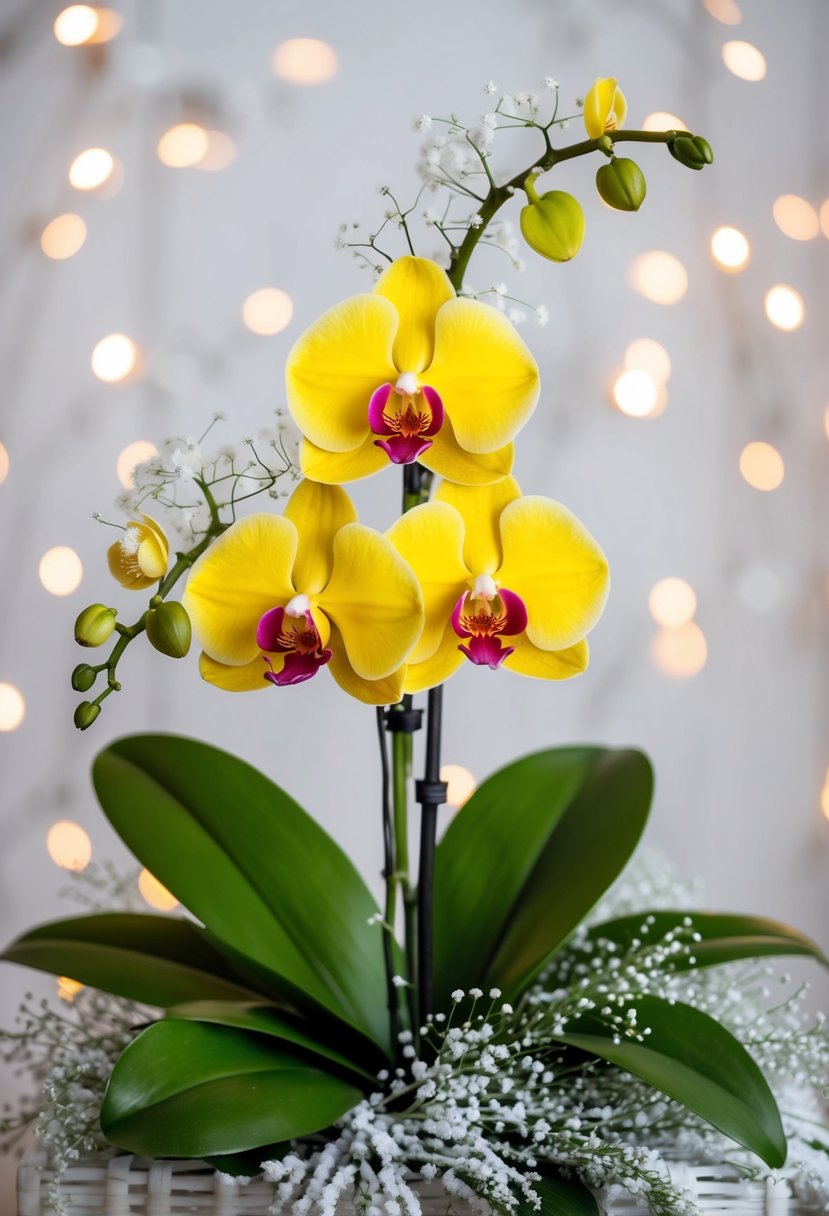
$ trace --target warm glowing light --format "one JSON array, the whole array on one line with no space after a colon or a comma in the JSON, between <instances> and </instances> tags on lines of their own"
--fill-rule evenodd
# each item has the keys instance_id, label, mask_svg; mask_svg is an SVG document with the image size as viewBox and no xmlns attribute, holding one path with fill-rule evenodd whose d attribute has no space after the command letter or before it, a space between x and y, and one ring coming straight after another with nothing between
<instances>
[{"instance_id":1,"label":"warm glowing light","mask_svg":"<svg viewBox=\"0 0 829 1216\"><path fill-rule=\"evenodd\" d=\"M308 38L298 38L279 43L272 56L272 67L274 72L283 79L295 84L308 85L321 83L331 79L336 75L338 68L338 60L335 52L330 45L320 40Z\"/></svg>"},{"instance_id":2,"label":"warm glowing light","mask_svg":"<svg viewBox=\"0 0 829 1216\"><path fill-rule=\"evenodd\" d=\"M91 366L95 375L104 382L113 383L125 379L136 367L138 352L136 345L127 335L115 333L102 338L94 347L91 358Z\"/></svg>"},{"instance_id":3,"label":"warm glowing light","mask_svg":"<svg viewBox=\"0 0 829 1216\"><path fill-rule=\"evenodd\" d=\"M10 466L10 459L7 450L4 445L0 442L0 485L2 485L8 474Z\"/></svg>"},{"instance_id":4,"label":"warm glowing light","mask_svg":"<svg viewBox=\"0 0 829 1216\"><path fill-rule=\"evenodd\" d=\"M821 205L819 213L819 222L824 236L829 240L829 197Z\"/></svg>"},{"instance_id":5,"label":"warm glowing light","mask_svg":"<svg viewBox=\"0 0 829 1216\"><path fill-rule=\"evenodd\" d=\"M199 124L186 122L177 124L169 128L158 141L157 152L160 160L169 167L178 168L192 167L198 165L208 153L210 141L207 130Z\"/></svg>"},{"instance_id":6,"label":"warm glowing light","mask_svg":"<svg viewBox=\"0 0 829 1216\"><path fill-rule=\"evenodd\" d=\"M236 157L236 146L232 138L223 131L208 129L206 133L208 140L207 150L204 155L197 163L195 167L205 171L219 171L229 166Z\"/></svg>"},{"instance_id":7,"label":"warm glowing light","mask_svg":"<svg viewBox=\"0 0 829 1216\"><path fill-rule=\"evenodd\" d=\"M60 999L68 1003L72 1003L77 995L85 986L81 983L66 976L62 976L57 978L56 982L57 994Z\"/></svg>"},{"instance_id":8,"label":"warm glowing light","mask_svg":"<svg viewBox=\"0 0 829 1216\"><path fill-rule=\"evenodd\" d=\"M707 643L701 628L693 621L689 621L684 624L659 630L652 638L651 647L652 660L663 673L673 678L682 679L693 677L704 667L707 657Z\"/></svg>"},{"instance_id":9,"label":"warm glowing light","mask_svg":"<svg viewBox=\"0 0 829 1216\"><path fill-rule=\"evenodd\" d=\"M741 12L735 0L702 0L703 5L710 15L723 24L730 25L740 24L741 18Z\"/></svg>"},{"instance_id":10,"label":"warm glowing light","mask_svg":"<svg viewBox=\"0 0 829 1216\"><path fill-rule=\"evenodd\" d=\"M10 732L18 728L24 720L26 709L24 697L14 685L7 683L0 683L0 731Z\"/></svg>"},{"instance_id":11,"label":"warm glowing light","mask_svg":"<svg viewBox=\"0 0 829 1216\"><path fill-rule=\"evenodd\" d=\"M293 317L293 303L289 295L280 289L267 287L256 290L243 302L242 314L245 325L253 332L260 335L274 335L284 330Z\"/></svg>"},{"instance_id":12,"label":"warm glowing light","mask_svg":"<svg viewBox=\"0 0 829 1216\"><path fill-rule=\"evenodd\" d=\"M819 234L820 226L817 212L809 201L797 195L780 195L775 201L772 208L774 220L782 232L791 239L804 241L812 239Z\"/></svg>"},{"instance_id":13,"label":"warm glowing light","mask_svg":"<svg viewBox=\"0 0 829 1216\"><path fill-rule=\"evenodd\" d=\"M477 787L476 779L471 772L463 766L455 764L446 764L441 766L440 773L440 780L446 782L448 786L446 802L450 807L459 808L471 797Z\"/></svg>"},{"instance_id":14,"label":"warm glowing light","mask_svg":"<svg viewBox=\"0 0 829 1216\"><path fill-rule=\"evenodd\" d=\"M630 285L645 298L655 303L663 305L672 305L681 300L687 291L688 279L685 268L678 258L666 251L649 251L637 257L630 266L628 276Z\"/></svg>"},{"instance_id":15,"label":"warm glowing light","mask_svg":"<svg viewBox=\"0 0 829 1216\"><path fill-rule=\"evenodd\" d=\"M824 816L829 820L829 767L826 774L820 797L820 804L821 810Z\"/></svg>"},{"instance_id":16,"label":"warm glowing light","mask_svg":"<svg viewBox=\"0 0 829 1216\"><path fill-rule=\"evenodd\" d=\"M41 235L40 242L42 250L46 256L54 260L63 260L74 256L82 247L86 239L87 229L84 221L79 215L70 212L59 215L47 224Z\"/></svg>"},{"instance_id":17,"label":"warm glowing light","mask_svg":"<svg viewBox=\"0 0 829 1216\"><path fill-rule=\"evenodd\" d=\"M53 32L58 42L66 46L78 46L91 41L98 28L99 18L96 9L89 5L80 4L68 6L60 12L53 23Z\"/></svg>"},{"instance_id":18,"label":"warm glowing light","mask_svg":"<svg viewBox=\"0 0 829 1216\"><path fill-rule=\"evenodd\" d=\"M137 466L157 455L159 451L153 443L143 440L138 440L126 446L119 455L116 462L116 471L121 484L128 489L134 487L134 471Z\"/></svg>"},{"instance_id":19,"label":"warm glowing light","mask_svg":"<svg viewBox=\"0 0 829 1216\"><path fill-rule=\"evenodd\" d=\"M829 406L827 406L824 411L824 428L827 439L829 439ZM5 452L0 443L0 483L1 485L5 475L3 468L3 459ZM6 458L5 468L8 469L8 456Z\"/></svg>"},{"instance_id":20,"label":"warm glowing light","mask_svg":"<svg viewBox=\"0 0 829 1216\"><path fill-rule=\"evenodd\" d=\"M95 189L105 183L111 176L115 166L113 155L104 148L94 147L85 150L76 156L70 165L69 174L70 184L77 189L86 191Z\"/></svg>"},{"instance_id":21,"label":"warm glowing light","mask_svg":"<svg viewBox=\"0 0 829 1216\"><path fill-rule=\"evenodd\" d=\"M46 847L51 860L61 868L73 871L83 871L92 859L92 845L88 833L78 824L68 820L60 820L50 828L46 838Z\"/></svg>"},{"instance_id":22,"label":"warm glowing light","mask_svg":"<svg viewBox=\"0 0 829 1216\"><path fill-rule=\"evenodd\" d=\"M668 577L657 582L651 589L648 599L648 606L651 616L657 624L666 627L677 627L685 624L693 619L697 606L697 596L689 583L679 577Z\"/></svg>"},{"instance_id":23,"label":"warm glowing light","mask_svg":"<svg viewBox=\"0 0 829 1216\"><path fill-rule=\"evenodd\" d=\"M750 256L750 245L748 240L742 232L735 228L727 226L723 226L716 229L712 235L710 245L712 256L721 269L731 272L741 271L748 263Z\"/></svg>"},{"instance_id":24,"label":"warm glowing light","mask_svg":"<svg viewBox=\"0 0 829 1216\"><path fill-rule=\"evenodd\" d=\"M100 44L110 41L117 36L123 25L123 17L112 9L96 7L97 26L92 36L89 40L91 44Z\"/></svg>"},{"instance_id":25,"label":"warm glowing light","mask_svg":"<svg viewBox=\"0 0 829 1216\"><path fill-rule=\"evenodd\" d=\"M647 372L637 369L630 369L619 374L613 385L613 400L618 409L627 416L640 418L653 416L659 404L659 385Z\"/></svg>"},{"instance_id":26,"label":"warm glowing light","mask_svg":"<svg viewBox=\"0 0 829 1216\"><path fill-rule=\"evenodd\" d=\"M684 121L678 116L670 112L657 111L650 114L645 118L642 124L642 129L649 131L682 130L689 130Z\"/></svg>"},{"instance_id":27,"label":"warm glowing light","mask_svg":"<svg viewBox=\"0 0 829 1216\"><path fill-rule=\"evenodd\" d=\"M83 567L79 555L71 548L64 545L50 548L42 557L39 564L39 579L45 590L56 596L64 596L72 594L80 585L83 575Z\"/></svg>"},{"instance_id":28,"label":"warm glowing light","mask_svg":"<svg viewBox=\"0 0 829 1216\"><path fill-rule=\"evenodd\" d=\"M143 869L138 880L138 888L142 897L149 906L159 911L170 911L177 907L179 902L147 869Z\"/></svg>"},{"instance_id":29,"label":"warm glowing light","mask_svg":"<svg viewBox=\"0 0 829 1216\"><path fill-rule=\"evenodd\" d=\"M630 343L626 349L624 359L626 369L645 372L658 385L663 385L669 379L671 372L671 359L666 349L656 340L649 338L639 338Z\"/></svg>"},{"instance_id":30,"label":"warm glowing light","mask_svg":"<svg viewBox=\"0 0 829 1216\"><path fill-rule=\"evenodd\" d=\"M772 491L779 487L784 478L784 463L781 455L773 445L759 440L746 445L741 453L739 461L740 472L748 484L761 491Z\"/></svg>"},{"instance_id":31,"label":"warm glowing light","mask_svg":"<svg viewBox=\"0 0 829 1216\"><path fill-rule=\"evenodd\" d=\"M765 58L761 51L752 44L744 41L730 41L723 44L722 51L722 57L725 65L736 77L749 82L759 82L766 76L767 66Z\"/></svg>"},{"instance_id":32,"label":"warm glowing light","mask_svg":"<svg viewBox=\"0 0 829 1216\"><path fill-rule=\"evenodd\" d=\"M787 332L797 329L803 322L805 314L805 305L802 297L797 290L787 285L776 285L767 292L765 298L765 311L770 322L778 328Z\"/></svg>"}]
</instances>

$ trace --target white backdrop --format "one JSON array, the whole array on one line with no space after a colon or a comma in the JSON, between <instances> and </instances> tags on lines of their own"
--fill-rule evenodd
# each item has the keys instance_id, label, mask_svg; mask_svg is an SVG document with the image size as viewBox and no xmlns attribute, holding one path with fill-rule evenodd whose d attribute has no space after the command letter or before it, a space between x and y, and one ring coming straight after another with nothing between
<instances>
[{"instance_id":1,"label":"white backdrop","mask_svg":"<svg viewBox=\"0 0 829 1216\"><path fill-rule=\"evenodd\" d=\"M373 711L345 698L325 675L300 687L235 698L200 685L194 659L176 664L136 644L121 666L125 692L109 699L96 727L81 736L72 725L73 618L87 601L110 598L129 620L140 600L112 586L104 562L110 533L91 521L92 510L113 514L116 456L130 441L201 432L215 409L229 416L216 439L231 442L270 424L281 397L283 359L299 331L327 306L370 282L349 255L333 248L339 222L379 216L378 182L389 182L406 198L416 190L414 116L456 110L477 119L490 76L506 91L534 89L546 73L559 78L567 105L599 75L616 74L628 96L631 126L653 110L672 110L711 140L717 162L699 175L684 170L659 147L640 149L650 197L636 216L608 212L592 191L593 162L578 161L557 171L555 185L580 195L587 211L588 236L579 258L561 267L531 257L520 279L494 261L473 271L472 282L508 278L524 298L550 307L550 325L524 331L541 365L544 392L518 455L522 488L560 498L584 520L608 552L615 582L606 614L592 637L592 667L578 682L556 686L464 669L447 688L446 758L481 775L523 751L568 741L636 744L653 756L659 781L650 838L691 874L705 875L710 903L791 920L829 945L829 827L818 806L829 756L826 685L827 573L826 297L829 241L792 242L773 224L772 202L788 192L819 202L829 194L825 92L829 11L822 0L745 0L742 25L723 26L695 0L618 3L523 0L297 5L267 0L144 0L122 4L125 26L93 71L89 52L59 47L50 30L58 4L4 0L0 21L3 189L0 193L0 436L11 466L0 492L0 678L24 693L28 712L19 730L0 734L0 938L60 913L63 877L47 856L43 837L56 818L71 818L88 829L97 859L125 856L90 793L87 770L95 752L118 734L154 728L190 734L232 749L283 783L354 855L375 884L379 868L378 798ZM694 679L671 680L652 663L648 591L665 575L681 575L695 587L709 660ZM154 153L160 132L181 117L181 94L207 98L239 151L232 166L214 173L164 168ZM658 338L674 360L668 408L657 420L633 420L609 408L606 386L632 338ZM322 38L335 48L340 70L331 82L305 89L276 80L268 65L275 44L298 35ZM689 270L688 295L671 309L645 301L628 287L627 266L648 248L672 251ZM71 158L89 144L109 147L125 167L123 188L110 200L78 198L65 179ZM94 343L113 330L131 334L145 354L144 376L122 386L99 383L88 366ZM292 295L295 319L278 337L256 337L242 326L241 304L250 291L268 284ZM748 487L737 469L743 444L759 438L776 444L786 463L785 481L769 495ZM72 597L53 598L38 583L38 559L51 546L66 544L81 554L86 577ZM36 240L46 219L79 209L90 230L83 250L65 263L46 260ZM806 300L806 323L790 335L772 328L763 312L763 293L778 282L794 284ZM748 235L754 256L743 275L723 276L708 256L709 236L722 223ZM747 38L766 54L769 74L761 84L740 81L722 66L720 47L729 38ZM358 489L362 518L385 527L396 511L397 482L391 474ZM0 1017L7 1025L25 989L52 991L28 972L3 969ZM752 578L766 589L764 608L751 600Z\"/></svg>"}]
</instances>

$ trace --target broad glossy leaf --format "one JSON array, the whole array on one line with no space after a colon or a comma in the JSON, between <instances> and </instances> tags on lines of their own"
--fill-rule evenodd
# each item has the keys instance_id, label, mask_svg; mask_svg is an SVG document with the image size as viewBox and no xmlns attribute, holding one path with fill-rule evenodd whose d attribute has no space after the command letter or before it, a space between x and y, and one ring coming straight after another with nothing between
<instances>
[{"instance_id":1,"label":"broad glossy leaf","mask_svg":"<svg viewBox=\"0 0 829 1216\"><path fill-rule=\"evenodd\" d=\"M708 1015L688 1005L646 996L627 1002L625 1008L636 1008L638 1031L651 1030L641 1043L624 1037L615 1044L612 1031L598 1019L589 1015L570 1024L558 1041L600 1057L628 1071L701 1116L714 1127L753 1152L774 1169L785 1164L786 1141L776 1102L762 1072L742 1045L725 1028Z\"/></svg>"},{"instance_id":2,"label":"broad glossy leaf","mask_svg":"<svg viewBox=\"0 0 829 1216\"><path fill-rule=\"evenodd\" d=\"M297 1048L320 1057L341 1069L353 1074L357 1073L364 1082L375 1083L375 1077L348 1057L330 1046L314 1033L311 1024L265 1003L215 1000L199 1000L170 1007L168 1017L222 1025L266 1035L282 1042L292 1048Z\"/></svg>"},{"instance_id":3,"label":"broad glossy leaf","mask_svg":"<svg viewBox=\"0 0 829 1216\"><path fill-rule=\"evenodd\" d=\"M6 960L58 975L66 975L82 983L148 1005L164 1007L186 1001L209 999L249 1001L256 992L234 971L224 956L211 945L209 937L201 928L184 919L141 914L117 913L91 915L48 923L32 929L13 942L1 956Z\"/></svg>"},{"instance_id":4,"label":"broad glossy leaf","mask_svg":"<svg viewBox=\"0 0 829 1216\"><path fill-rule=\"evenodd\" d=\"M794 928L766 918L729 913L713 913L683 910L664 910L660 909L614 919L595 925L588 934L592 940L603 939L613 941L623 950L628 950L634 940L656 943L672 930L681 928L685 935L681 940L688 941L688 934L698 934L702 940L692 944L689 951L685 951L666 961L666 967L676 970L686 970L731 962L740 959L772 955L793 955L810 956L825 964L827 959L817 944ZM685 923L689 918L692 924L685 930Z\"/></svg>"},{"instance_id":5,"label":"broad glossy leaf","mask_svg":"<svg viewBox=\"0 0 829 1216\"><path fill-rule=\"evenodd\" d=\"M149 1026L124 1050L112 1073L102 1107L100 1123L108 1139L117 1146L142 1155L192 1158L242 1152L323 1130L362 1099L361 1091L341 1078L312 1065L261 1035L193 1021L166 1020Z\"/></svg>"},{"instance_id":6,"label":"broad glossy leaf","mask_svg":"<svg viewBox=\"0 0 829 1216\"><path fill-rule=\"evenodd\" d=\"M118 740L97 757L92 774L99 799L112 824L136 856L199 919L224 941L285 979L294 996L305 993L311 1006L323 1006L388 1049L388 1024L380 931L366 922L378 909L363 881L346 854L292 798L256 770L232 755L193 740L167 735L139 735Z\"/></svg>"},{"instance_id":7,"label":"broad glossy leaf","mask_svg":"<svg viewBox=\"0 0 829 1216\"><path fill-rule=\"evenodd\" d=\"M512 995L526 985L585 916L626 864L645 826L652 792L652 770L642 753L583 747L547 750L526 757L493 774L480 786L451 823L437 850L435 872L435 980L437 1008L446 1008L452 988L495 984Z\"/></svg>"},{"instance_id":8,"label":"broad glossy leaf","mask_svg":"<svg viewBox=\"0 0 829 1216\"><path fill-rule=\"evenodd\" d=\"M565 1177L555 1171L548 1163L539 1163L537 1168L542 1177L532 1185L541 1202L540 1209L530 1205L523 1197L519 1199L519 1216L601 1216L597 1200L591 1190L576 1177Z\"/></svg>"}]
</instances>

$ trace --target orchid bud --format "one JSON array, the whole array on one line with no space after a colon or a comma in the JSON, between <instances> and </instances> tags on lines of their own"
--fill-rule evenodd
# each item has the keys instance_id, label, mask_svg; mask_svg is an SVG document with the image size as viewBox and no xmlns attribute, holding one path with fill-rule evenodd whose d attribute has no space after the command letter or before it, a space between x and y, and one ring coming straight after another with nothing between
<instances>
[{"instance_id":1,"label":"orchid bud","mask_svg":"<svg viewBox=\"0 0 829 1216\"><path fill-rule=\"evenodd\" d=\"M94 684L98 674L97 669L87 664L81 663L73 671L71 677L71 687L76 691L88 691Z\"/></svg>"},{"instance_id":2,"label":"orchid bud","mask_svg":"<svg viewBox=\"0 0 829 1216\"><path fill-rule=\"evenodd\" d=\"M102 645L109 639L115 628L116 610L101 604L92 604L82 611L75 622L74 636L77 643L87 647L96 647Z\"/></svg>"},{"instance_id":3,"label":"orchid bud","mask_svg":"<svg viewBox=\"0 0 829 1216\"><path fill-rule=\"evenodd\" d=\"M583 241L585 229L584 213L577 199L564 191L551 191L541 196L536 193L532 178L528 178L524 186L530 201L520 212L520 225L523 237L529 246L542 256L557 262L565 262L573 258L579 250Z\"/></svg>"},{"instance_id":4,"label":"orchid bud","mask_svg":"<svg viewBox=\"0 0 829 1216\"><path fill-rule=\"evenodd\" d=\"M151 606L146 615L146 630L148 638L155 649L171 658L180 658L186 656L190 648L192 633L190 618L182 604L175 601L159 603L156 607Z\"/></svg>"},{"instance_id":5,"label":"orchid bud","mask_svg":"<svg viewBox=\"0 0 829 1216\"><path fill-rule=\"evenodd\" d=\"M101 707L99 703L86 701L79 704L76 709L74 715L74 723L77 728L83 731L87 729L92 725L99 715L101 711Z\"/></svg>"},{"instance_id":6,"label":"orchid bud","mask_svg":"<svg viewBox=\"0 0 829 1216\"><path fill-rule=\"evenodd\" d=\"M613 157L609 162L598 169L596 176L596 186L601 197L610 207L622 211L637 211L644 200L647 188L644 175L638 165L632 159Z\"/></svg>"},{"instance_id":7,"label":"orchid bud","mask_svg":"<svg viewBox=\"0 0 829 1216\"><path fill-rule=\"evenodd\" d=\"M710 144L702 136L679 135L668 143L668 148L672 156L682 164L694 170L701 170L705 165L713 163L713 154Z\"/></svg>"}]
</instances>

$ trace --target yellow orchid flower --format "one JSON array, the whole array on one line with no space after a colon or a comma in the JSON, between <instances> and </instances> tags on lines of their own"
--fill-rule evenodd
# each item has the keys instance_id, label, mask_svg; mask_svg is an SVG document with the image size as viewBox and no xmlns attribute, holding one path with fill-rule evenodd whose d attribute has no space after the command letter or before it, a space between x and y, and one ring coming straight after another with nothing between
<instances>
[{"instance_id":1,"label":"yellow orchid flower","mask_svg":"<svg viewBox=\"0 0 829 1216\"><path fill-rule=\"evenodd\" d=\"M514 456L512 440L531 414L539 395L539 371L529 350L505 316L486 304L457 297L446 273L431 260L408 256L397 259L381 276L372 293L359 294L331 308L299 338L289 355L286 367L287 400L293 417L303 435L301 466L305 476L330 485L363 478L391 463L404 464L417 460L446 479L465 484L491 484L510 474Z\"/></svg>"},{"instance_id":2,"label":"yellow orchid flower","mask_svg":"<svg viewBox=\"0 0 829 1216\"><path fill-rule=\"evenodd\" d=\"M627 113L627 104L623 93L618 87L616 78L597 78L584 99L583 119L588 136L592 139L597 139L607 131L617 130L623 126Z\"/></svg>"},{"instance_id":3,"label":"yellow orchid flower","mask_svg":"<svg viewBox=\"0 0 829 1216\"><path fill-rule=\"evenodd\" d=\"M511 476L490 487L468 488L442 482L434 501L406 513L389 529L388 537L418 576L424 595L425 627L411 653L403 691L414 694L443 682L466 661L494 669L503 666L520 674L551 680L570 678L587 668L589 653L585 638L603 611L609 587L608 564L598 544L573 514L557 502L539 496L524 496Z\"/></svg>"},{"instance_id":4,"label":"yellow orchid flower","mask_svg":"<svg viewBox=\"0 0 829 1216\"><path fill-rule=\"evenodd\" d=\"M414 574L386 537L359 523L354 505L345 490L304 480L297 486L282 516L256 514L236 522L195 563L182 600L204 652L199 666L204 680L232 692L303 683L326 665L342 688L362 702L378 705L400 700L406 656L423 629L422 596Z\"/></svg>"},{"instance_id":5,"label":"yellow orchid flower","mask_svg":"<svg viewBox=\"0 0 829 1216\"><path fill-rule=\"evenodd\" d=\"M161 526L148 515L142 514L140 519L129 521L123 536L108 549L107 557L109 569L114 578L124 587L131 590L146 589L163 578L167 570L169 553L169 543Z\"/></svg>"}]
</instances>

